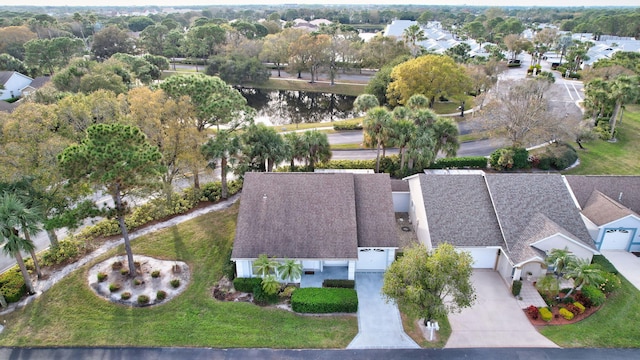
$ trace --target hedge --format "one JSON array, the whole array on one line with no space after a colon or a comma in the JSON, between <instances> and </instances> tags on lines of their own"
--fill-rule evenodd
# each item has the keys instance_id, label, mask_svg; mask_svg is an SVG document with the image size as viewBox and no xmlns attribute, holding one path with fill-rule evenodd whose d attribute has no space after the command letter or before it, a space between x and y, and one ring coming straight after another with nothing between
<instances>
[{"instance_id":1,"label":"hedge","mask_svg":"<svg viewBox=\"0 0 640 360\"><path fill-rule=\"evenodd\" d=\"M522 282L518 280L514 280L512 286L512 293L514 296L518 296L520 294L522 286Z\"/></svg>"},{"instance_id":2,"label":"hedge","mask_svg":"<svg viewBox=\"0 0 640 360\"><path fill-rule=\"evenodd\" d=\"M235 278L233 281L234 288L238 291L243 292L252 293L255 287L257 286L261 286L261 283L262 279L260 278Z\"/></svg>"},{"instance_id":3,"label":"hedge","mask_svg":"<svg viewBox=\"0 0 640 360\"><path fill-rule=\"evenodd\" d=\"M592 259L592 264L597 264L601 266L602 270L613 274L618 274L618 272L614 265L607 259L602 255L594 255Z\"/></svg>"},{"instance_id":4,"label":"hedge","mask_svg":"<svg viewBox=\"0 0 640 360\"><path fill-rule=\"evenodd\" d=\"M581 294L590 301L592 305L597 307L601 305L605 302L606 298L605 294L599 289L592 285L586 285L581 288Z\"/></svg>"},{"instance_id":5,"label":"hedge","mask_svg":"<svg viewBox=\"0 0 640 360\"><path fill-rule=\"evenodd\" d=\"M331 160L327 162L320 163L315 165L315 168L320 169L375 169L375 159L370 160Z\"/></svg>"},{"instance_id":6,"label":"hedge","mask_svg":"<svg viewBox=\"0 0 640 360\"><path fill-rule=\"evenodd\" d=\"M428 168L433 169L461 168L478 168L483 169L487 167L487 158L480 156L471 156L467 157L442 158L438 159Z\"/></svg>"},{"instance_id":7,"label":"hedge","mask_svg":"<svg viewBox=\"0 0 640 360\"><path fill-rule=\"evenodd\" d=\"M364 126L360 123L352 123L350 124L337 124L333 126L334 131L339 131L358 130L362 130Z\"/></svg>"},{"instance_id":8,"label":"hedge","mask_svg":"<svg viewBox=\"0 0 640 360\"><path fill-rule=\"evenodd\" d=\"M542 320L549 322L553 317L553 315L551 311L546 307L542 307L538 309Z\"/></svg>"},{"instance_id":9,"label":"hedge","mask_svg":"<svg viewBox=\"0 0 640 360\"><path fill-rule=\"evenodd\" d=\"M565 308L560 308L559 313L559 314L567 320L572 320L574 316L574 314L570 311Z\"/></svg>"},{"instance_id":10,"label":"hedge","mask_svg":"<svg viewBox=\"0 0 640 360\"><path fill-rule=\"evenodd\" d=\"M20 270L16 267L0 275L0 292L4 295L5 299L8 303L18 302L27 292L27 288L24 279Z\"/></svg>"},{"instance_id":11,"label":"hedge","mask_svg":"<svg viewBox=\"0 0 640 360\"><path fill-rule=\"evenodd\" d=\"M292 310L301 313L339 313L337 312L350 313L357 312L358 306L357 292L353 289L335 288L301 288L293 292L291 299Z\"/></svg>"},{"instance_id":12,"label":"hedge","mask_svg":"<svg viewBox=\"0 0 640 360\"><path fill-rule=\"evenodd\" d=\"M325 279L323 282L322 286L325 288L343 288L354 289L355 287L355 281L353 280L337 279Z\"/></svg>"}]
</instances>

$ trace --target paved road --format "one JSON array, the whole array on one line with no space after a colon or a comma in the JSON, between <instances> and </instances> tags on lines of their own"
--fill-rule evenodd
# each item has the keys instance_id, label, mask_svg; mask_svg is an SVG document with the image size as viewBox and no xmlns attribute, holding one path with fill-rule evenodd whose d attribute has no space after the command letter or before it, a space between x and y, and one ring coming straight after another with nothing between
<instances>
[{"instance_id":1,"label":"paved road","mask_svg":"<svg viewBox=\"0 0 640 360\"><path fill-rule=\"evenodd\" d=\"M290 350L255 349L218 349L196 348L102 348L0 348L0 358L16 360L74 360L78 359L91 360L123 360L127 359L150 360L172 360L179 359L202 360L256 359L265 360L291 360L295 359L312 360L406 360L422 359L445 360L527 360L531 359L542 360L603 360L624 360L640 358L640 349L544 349L532 348L510 349L395 349L373 350Z\"/></svg>"}]
</instances>

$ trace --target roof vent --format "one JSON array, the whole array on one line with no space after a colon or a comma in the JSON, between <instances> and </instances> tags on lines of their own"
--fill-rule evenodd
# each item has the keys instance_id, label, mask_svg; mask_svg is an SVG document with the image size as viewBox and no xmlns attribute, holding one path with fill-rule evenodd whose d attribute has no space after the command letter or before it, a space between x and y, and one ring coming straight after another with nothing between
<instances>
[{"instance_id":1,"label":"roof vent","mask_svg":"<svg viewBox=\"0 0 640 360\"><path fill-rule=\"evenodd\" d=\"M265 194L267 193L263 194L263 200L266 200L267 198L267 194Z\"/></svg>"},{"instance_id":2,"label":"roof vent","mask_svg":"<svg viewBox=\"0 0 640 360\"><path fill-rule=\"evenodd\" d=\"M621 191L618 198L619 203L621 201L623 193Z\"/></svg>"}]
</instances>

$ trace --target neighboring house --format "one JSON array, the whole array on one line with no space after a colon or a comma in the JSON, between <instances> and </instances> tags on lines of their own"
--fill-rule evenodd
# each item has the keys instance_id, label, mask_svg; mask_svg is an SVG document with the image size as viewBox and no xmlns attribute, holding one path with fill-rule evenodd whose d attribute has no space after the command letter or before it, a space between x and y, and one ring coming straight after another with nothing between
<instances>
[{"instance_id":1,"label":"neighboring house","mask_svg":"<svg viewBox=\"0 0 640 360\"><path fill-rule=\"evenodd\" d=\"M36 77L28 86L24 88L22 92L25 97L29 96L31 94L51 81L51 76L39 76L41 77Z\"/></svg>"},{"instance_id":2,"label":"neighboring house","mask_svg":"<svg viewBox=\"0 0 640 360\"><path fill-rule=\"evenodd\" d=\"M277 260L292 259L300 261L305 272L321 272L325 267L338 266L348 269L348 279L355 279L355 272L384 271L394 259L398 243L398 235L395 222L389 174L313 173L247 173L245 177L237 222L236 234L231 259L236 261L237 277L253 277L253 260L264 254Z\"/></svg>"},{"instance_id":3,"label":"neighboring house","mask_svg":"<svg viewBox=\"0 0 640 360\"><path fill-rule=\"evenodd\" d=\"M530 271L535 279L547 273L546 256L552 249L567 248L577 256L591 260L592 256L598 253L576 206L570 191L561 175L553 174L486 174L481 171L459 171L454 173L430 173L414 175L406 178L409 184L411 201L409 212L410 219L419 240L430 249L446 241L461 249L470 252L474 260L473 267L495 269L509 284Z\"/></svg>"},{"instance_id":4,"label":"neighboring house","mask_svg":"<svg viewBox=\"0 0 640 360\"><path fill-rule=\"evenodd\" d=\"M2 85L0 92L0 100L4 100L22 96L22 91L30 85L33 79L27 76L17 72L13 71L0 71L0 85Z\"/></svg>"},{"instance_id":5,"label":"neighboring house","mask_svg":"<svg viewBox=\"0 0 640 360\"><path fill-rule=\"evenodd\" d=\"M575 196L576 206L582 209L583 218L589 230L598 250L615 250L640 251L640 196L640 176L579 176L565 176Z\"/></svg>"}]
</instances>

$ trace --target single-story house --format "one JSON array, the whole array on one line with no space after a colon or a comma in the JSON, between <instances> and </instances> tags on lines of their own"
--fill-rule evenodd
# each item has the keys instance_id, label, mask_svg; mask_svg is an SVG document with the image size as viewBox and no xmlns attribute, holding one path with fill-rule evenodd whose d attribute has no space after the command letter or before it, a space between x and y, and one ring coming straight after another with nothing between
<instances>
[{"instance_id":1,"label":"single-story house","mask_svg":"<svg viewBox=\"0 0 640 360\"><path fill-rule=\"evenodd\" d=\"M22 96L22 91L26 88L32 83L33 79L27 76L17 72L13 71L0 71L0 85L2 85L0 88L0 100L5 100L13 98Z\"/></svg>"},{"instance_id":2,"label":"single-story house","mask_svg":"<svg viewBox=\"0 0 640 360\"><path fill-rule=\"evenodd\" d=\"M343 267L348 270L348 279L354 279L356 272L384 271L393 261L398 244L398 235L395 223L390 179L388 174L316 173L246 173L244 181L237 223L236 234L231 259L236 261L237 277L254 277L253 261L263 254L278 260L293 259L301 262L304 272L322 272L325 267Z\"/></svg>"},{"instance_id":3,"label":"single-story house","mask_svg":"<svg viewBox=\"0 0 640 360\"><path fill-rule=\"evenodd\" d=\"M593 239L598 250L615 250L640 251L640 176L582 176L574 175L565 177L575 197L576 206L580 208L583 219Z\"/></svg>"},{"instance_id":4,"label":"single-story house","mask_svg":"<svg viewBox=\"0 0 640 360\"><path fill-rule=\"evenodd\" d=\"M406 178L410 189L410 219L419 240L429 248L437 247L441 243L448 242L460 249L470 252L474 260L473 268L495 269L509 284L530 272L535 279L547 273L548 268L545 262L546 255L553 249L568 249L579 257L591 260L592 256L598 253L578 209L575 205L572 194L561 175L555 174L487 174L481 171L458 171L453 173L439 172L419 174Z\"/></svg>"}]
</instances>

